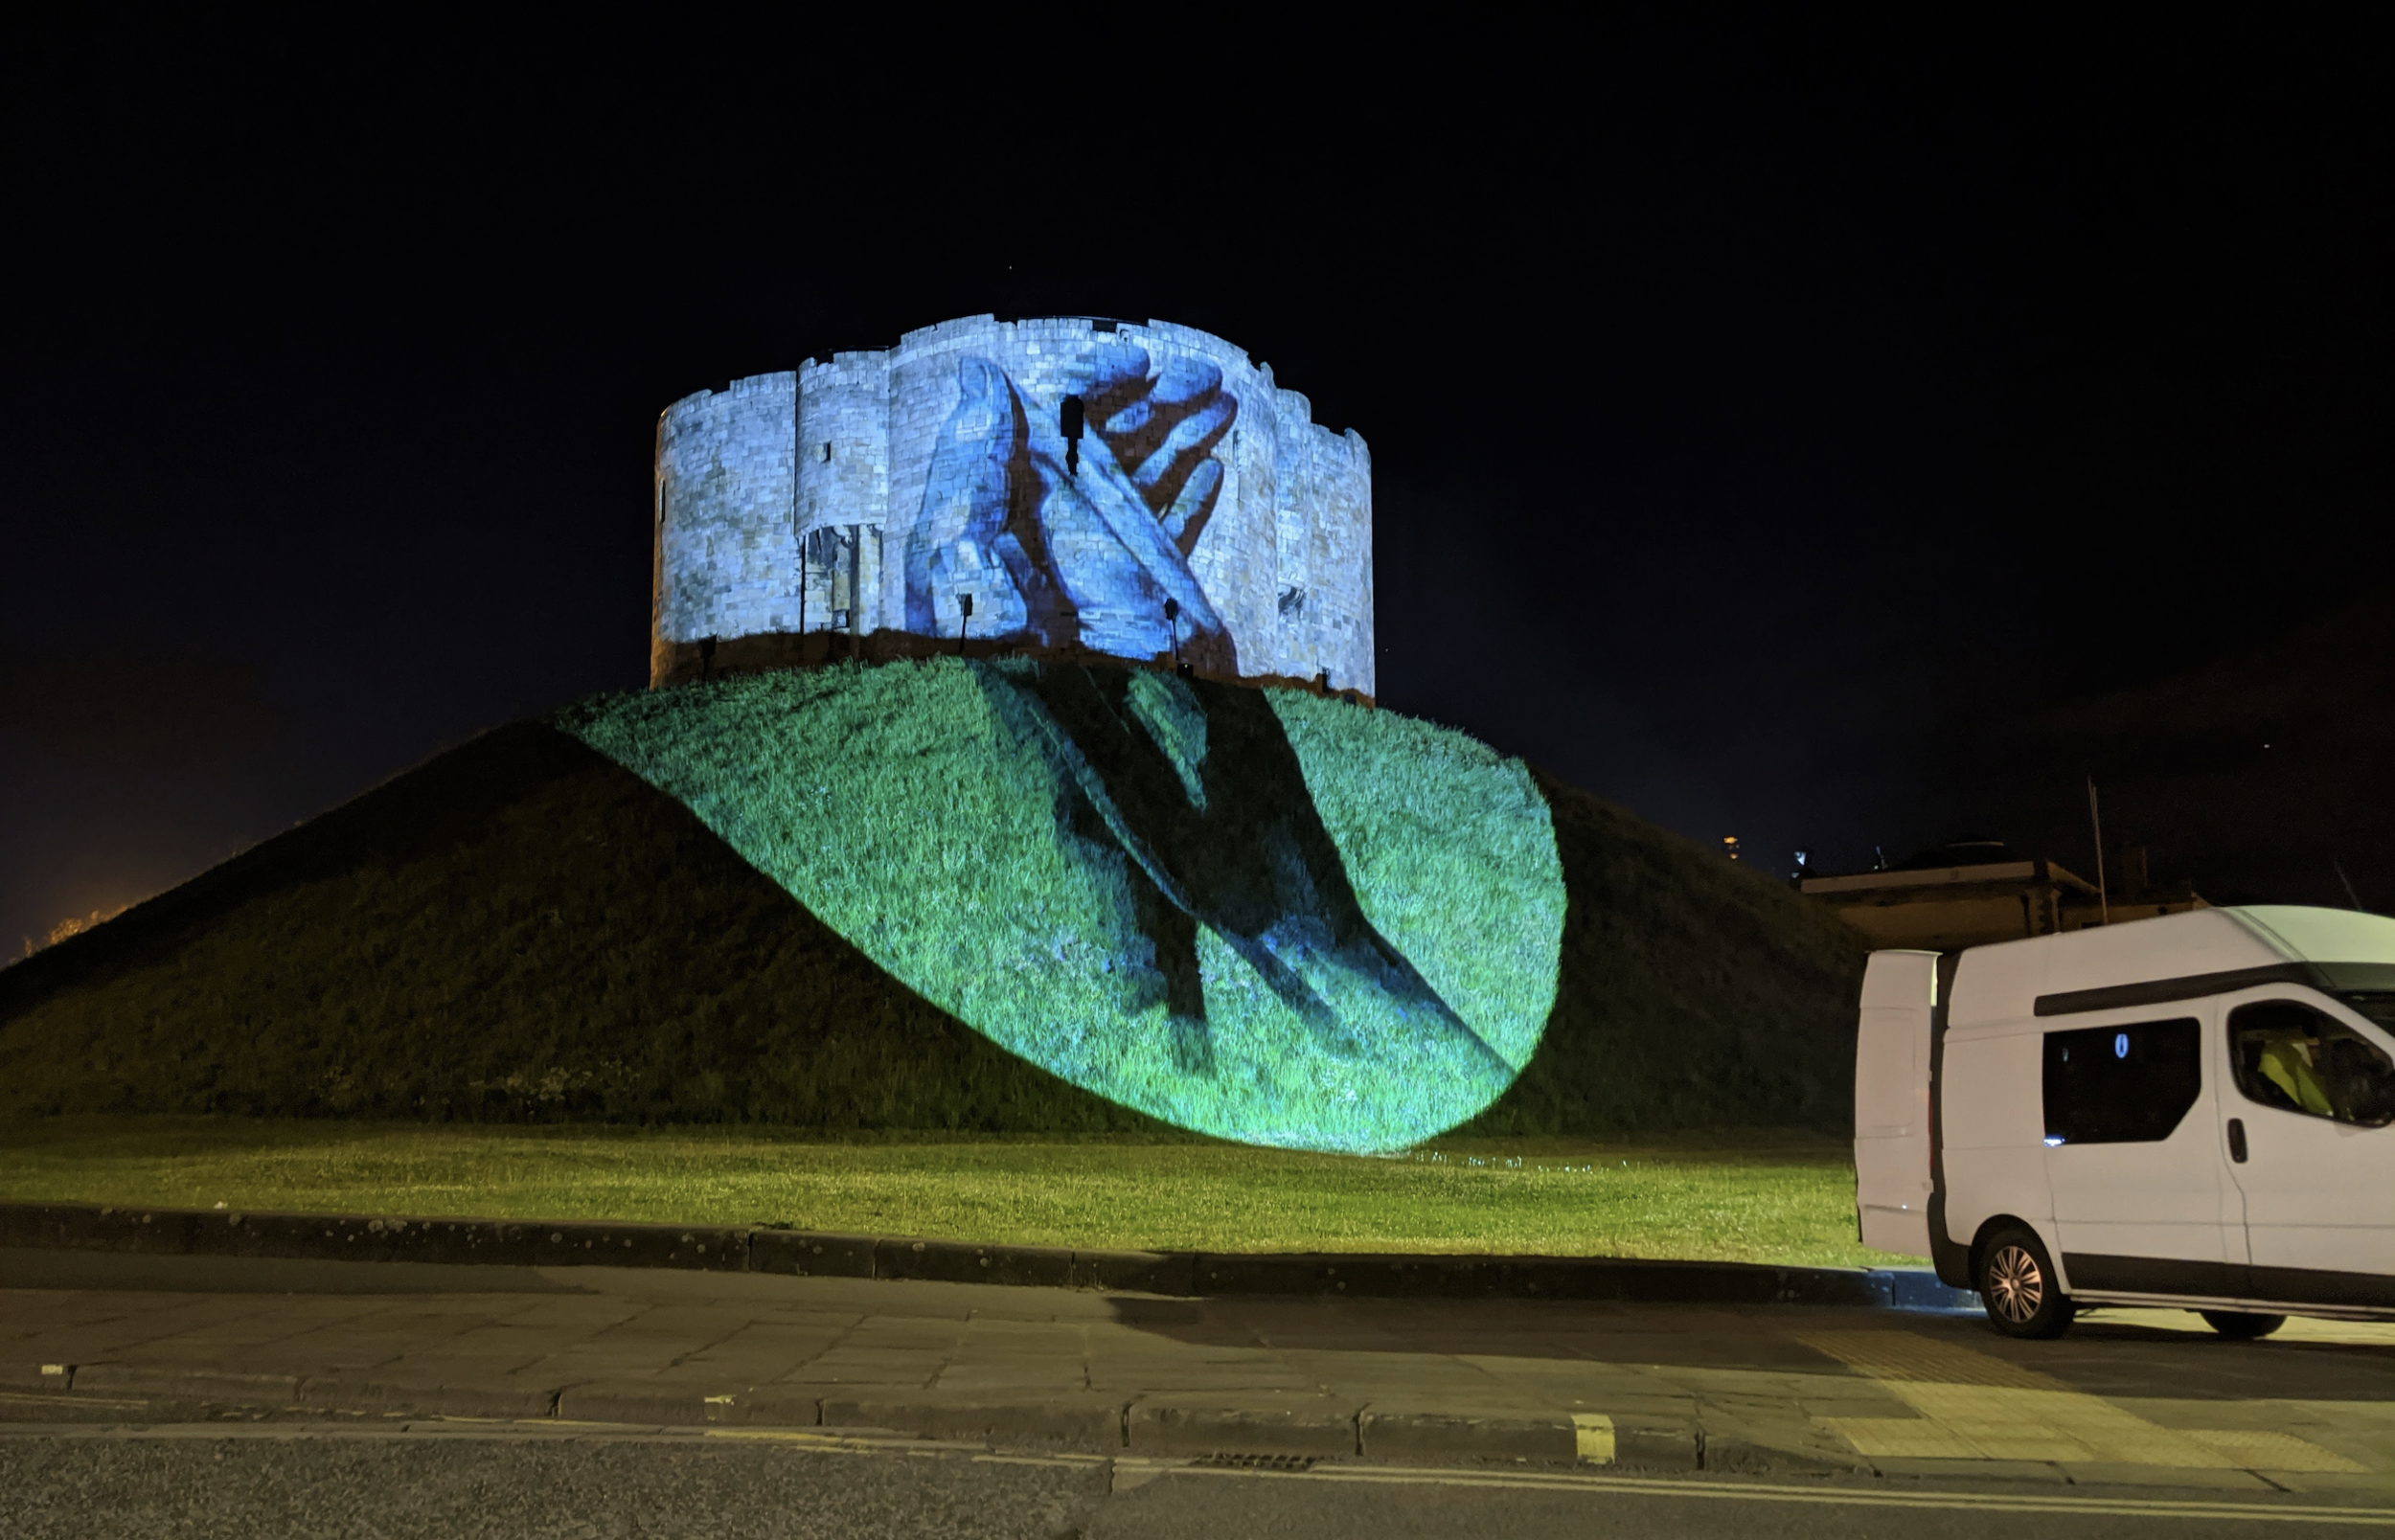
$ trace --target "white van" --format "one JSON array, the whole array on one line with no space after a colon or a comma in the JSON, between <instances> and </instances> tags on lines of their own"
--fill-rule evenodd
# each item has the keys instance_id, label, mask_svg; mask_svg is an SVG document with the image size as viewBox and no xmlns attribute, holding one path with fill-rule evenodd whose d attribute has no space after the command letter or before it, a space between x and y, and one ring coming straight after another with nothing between
<instances>
[{"instance_id":1,"label":"white van","mask_svg":"<svg viewBox=\"0 0 2395 1540\"><path fill-rule=\"evenodd\" d=\"M2289 1313L2343 1318L2395 1318L2395 919L2352 911L2273 906L2212 909L1950 952L1881 951L1870 955L1862 990L1856 1073L1856 1151L1859 1236L1870 1247L1929 1257L1943 1281L1978 1290L1995 1325L2015 1336L2057 1336L2083 1305L2184 1305L2231 1337L2273 1331Z\"/></svg>"}]
</instances>

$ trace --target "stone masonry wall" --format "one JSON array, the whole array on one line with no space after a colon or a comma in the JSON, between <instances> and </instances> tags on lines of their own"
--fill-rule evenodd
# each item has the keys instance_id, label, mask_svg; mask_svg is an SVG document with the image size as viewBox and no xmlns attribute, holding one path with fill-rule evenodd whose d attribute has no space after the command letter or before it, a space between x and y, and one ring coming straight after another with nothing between
<instances>
[{"instance_id":1,"label":"stone masonry wall","mask_svg":"<svg viewBox=\"0 0 2395 1540\"><path fill-rule=\"evenodd\" d=\"M1312 422L1310 403L1220 337L1165 322L1116 325L1073 317L1000 323L983 315L910 331L887 352L853 352L683 398L660 419L652 656L662 661L686 643L836 629L855 635L906 630L905 551L918 519L953 514L925 505L936 447L962 396L958 371L975 359L996 365L1051 434L1061 398L1082 389L1093 349L1128 343L1148 352L1152 377L1177 360L1212 363L1240 405L1231 428L1211 450L1224 480L1214 513L1187 558L1189 571L1228 629L1241 675L1312 678L1327 672L1334 688L1375 691L1369 453L1359 434L1337 435ZM1005 573L961 546L935 586L933 634L950 639L1003 611ZM973 622L960 616L957 594L977 594Z\"/></svg>"},{"instance_id":2,"label":"stone masonry wall","mask_svg":"<svg viewBox=\"0 0 2395 1540\"><path fill-rule=\"evenodd\" d=\"M698 394L670 407L661 419L657 454L657 554L651 633L656 640L677 641L799 628L795 600L796 540L791 522L797 375L786 372L735 380L725 392Z\"/></svg>"}]
</instances>

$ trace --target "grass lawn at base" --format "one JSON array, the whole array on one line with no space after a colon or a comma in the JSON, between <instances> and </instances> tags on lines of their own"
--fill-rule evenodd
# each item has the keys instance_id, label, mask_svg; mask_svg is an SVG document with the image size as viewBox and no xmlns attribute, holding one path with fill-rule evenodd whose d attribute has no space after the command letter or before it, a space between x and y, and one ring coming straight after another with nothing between
<instances>
[{"instance_id":1,"label":"grass lawn at base","mask_svg":"<svg viewBox=\"0 0 2395 1540\"><path fill-rule=\"evenodd\" d=\"M41 1121L0 1127L0 1199L185 1208L708 1223L782 1223L804 1229L1090 1248L1494 1253L1600 1256L1842 1266L1922 1265L1861 1247L1854 1238L1853 1170L1846 1144L1811 1133L1691 1135L1622 1144L1561 1140L1441 1140L1398 1156L1371 1158L1176 1142L1002 1140L828 1143L775 1132L444 1126L159 1118Z\"/></svg>"}]
</instances>

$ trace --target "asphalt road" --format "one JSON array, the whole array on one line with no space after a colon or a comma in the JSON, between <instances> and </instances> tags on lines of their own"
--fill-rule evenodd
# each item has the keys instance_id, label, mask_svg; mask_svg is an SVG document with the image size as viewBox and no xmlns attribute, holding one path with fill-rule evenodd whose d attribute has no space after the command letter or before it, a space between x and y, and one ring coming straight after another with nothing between
<instances>
[{"instance_id":1,"label":"asphalt road","mask_svg":"<svg viewBox=\"0 0 2395 1540\"><path fill-rule=\"evenodd\" d=\"M1517 1540L1553 1536L1713 1537L1770 1531L1775 1540L1854 1537L2214 1537L2386 1532L2395 1511L2302 1494L2260 1498L2191 1488L2031 1488L2019 1483L1777 1482L1327 1464L1303 1473L1195 1468L1186 1462L1082 1456L996 1456L961 1449L697 1436L293 1428L44 1429L18 1425L0 1437L0 1533L21 1540L57 1536L322 1537L595 1540L640 1536L1088 1537L1422 1537L1493 1534Z\"/></svg>"}]
</instances>

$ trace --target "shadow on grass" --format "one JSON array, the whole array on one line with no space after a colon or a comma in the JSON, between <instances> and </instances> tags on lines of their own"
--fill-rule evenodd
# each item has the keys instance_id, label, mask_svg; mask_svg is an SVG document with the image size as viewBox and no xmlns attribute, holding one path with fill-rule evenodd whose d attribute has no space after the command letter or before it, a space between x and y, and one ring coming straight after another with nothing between
<instances>
[{"instance_id":1,"label":"shadow on grass","mask_svg":"<svg viewBox=\"0 0 2395 1540\"><path fill-rule=\"evenodd\" d=\"M1175 1062L1184 1073L1211 1076L1216 1069L1198 953L1200 925L1219 934L1327 1051L1353 1053L1359 1023L1331 1003L1368 995L1370 1022L1473 1044L1488 1072L1509 1082L1513 1072L1367 917L1278 716L1260 690L1117 667L997 665L974 670L994 710L1029 740L1042 743L1066 797L1070 831L1091 859L1115 858L1131 901L1113 953L1134 968L1150 1003L1165 1005Z\"/></svg>"}]
</instances>

